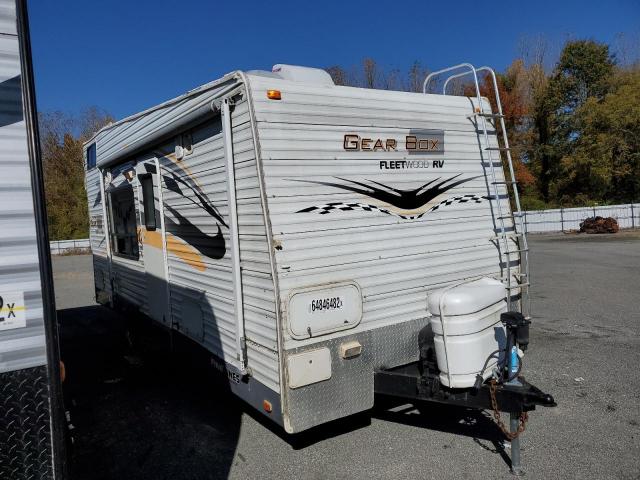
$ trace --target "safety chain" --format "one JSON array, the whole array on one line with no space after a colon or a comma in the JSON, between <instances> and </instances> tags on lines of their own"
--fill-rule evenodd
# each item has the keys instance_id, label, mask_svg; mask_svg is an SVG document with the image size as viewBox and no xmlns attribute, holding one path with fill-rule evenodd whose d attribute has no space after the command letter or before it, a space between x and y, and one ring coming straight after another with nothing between
<instances>
[{"instance_id":1,"label":"safety chain","mask_svg":"<svg viewBox=\"0 0 640 480\"><path fill-rule=\"evenodd\" d=\"M491 379L489 383L490 394L493 413L496 423L508 440L512 440L518 437L525 430L528 419L528 412L521 412L519 419L519 425L516 432L510 432L510 431L503 422L501 417L496 398L496 391L497 385L495 379Z\"/></svg>"}]
</instances>

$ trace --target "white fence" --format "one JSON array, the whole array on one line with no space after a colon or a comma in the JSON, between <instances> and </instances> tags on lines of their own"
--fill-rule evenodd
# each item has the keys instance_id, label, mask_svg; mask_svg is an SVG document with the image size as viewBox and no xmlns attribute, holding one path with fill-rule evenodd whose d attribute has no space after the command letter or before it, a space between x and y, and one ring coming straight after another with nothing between
<instances>
[{"instance_id":1,"label":"white fence","mask_svg":"<svg viewBox=\"0 0 640 480\"><path fill-rule=\"evenodd\" d=\"M55 255L62 254L69 252L76 252L84 250L88 251L90 248L90 241L88 238L86 239L69 240L51 241L50 244L51 254Z\"/></svg>"},{"instance_id":2,"label":"white fence","mask_svg":"<svg viewBox=\"0 0 640 480\"><path fill-rule=\"evenodd\" d=\"M628 228L640 228L640 204L627 204L622 205L570 208L529 211L524 211L524 221L526 233L563 232L574 230L579 230L580 223L586 218L596 216L616 218L621 229ZM51 253L55 255L73 251L90 250L90 239L78 239L76 240L63 240L50 242Z\"/></svg>"},{"instance_id":3,"label":"white fence","mask_svg":"<svg viewBox=\"0 0 640 480\"><path fill-rule=\"evenodd\" d=\"M584 219L595 216L608 217L612 217L616 219L621 229L628 228L636 228L640 227L640 204L627 204L622 205L553 209L547 210L528 211L524 212L524 220L526 233L560 232L565 232L573 230L579 230L580 224Z\"/></svg>"}]
</instances>

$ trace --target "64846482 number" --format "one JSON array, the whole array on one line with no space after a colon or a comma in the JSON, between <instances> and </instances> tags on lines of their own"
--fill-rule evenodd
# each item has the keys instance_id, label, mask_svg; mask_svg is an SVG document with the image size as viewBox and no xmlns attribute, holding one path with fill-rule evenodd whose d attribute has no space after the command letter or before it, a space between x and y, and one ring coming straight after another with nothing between
<instances>
[{"instance_id":1,"label":"64846482 number","mask_svg":"<svg viewBox=\"0 0 640 480\"><path fill-rule=\"evenodd\" d=\"M342 308L343 303L340 297L332 297L328 298L315 299L313 301L312 299L310 307L312 312L319 311L333 310Z\"/></svg>"}]
</instances>

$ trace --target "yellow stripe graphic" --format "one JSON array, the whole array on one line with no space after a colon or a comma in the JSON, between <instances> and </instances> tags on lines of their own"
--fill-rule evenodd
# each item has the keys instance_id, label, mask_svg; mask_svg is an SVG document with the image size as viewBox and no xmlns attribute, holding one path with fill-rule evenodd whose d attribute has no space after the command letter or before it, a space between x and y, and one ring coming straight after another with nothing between
<instances>
[{"instance_id":1,"label":"yellow stripe graphic","mask_svg":"<svg viewBox=\"0 0 640 480\"><path fill-rule=\"evenodd\" d=\"M15 306L17 307L9 308L4 308L4 307L0 309L0 316L6 309L7 313L8 313L12 311L22 311L26 310L26 307L22 306Z\"/></svg>"}]
</instances>

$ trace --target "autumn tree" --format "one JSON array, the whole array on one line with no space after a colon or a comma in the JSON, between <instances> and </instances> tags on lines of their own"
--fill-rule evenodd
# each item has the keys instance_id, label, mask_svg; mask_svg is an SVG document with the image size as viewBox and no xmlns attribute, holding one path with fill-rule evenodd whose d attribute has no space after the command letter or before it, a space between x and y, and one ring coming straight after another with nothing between
<instances>
[{"instance_id":1,"label":"autumn tree","mask_svg":"<svg viewBox=\"0 0 640 480\"><path fill-rule=\"evenodd\" d=\"M87 204L84 181L85 175L83 156L83 144L97 130L113 120L109 114L95 107L87 108L76 117L58 111L39 114L39 123L41 147L44 175L46 201L49 223L49 235L52 240L84 238L88 235L88 221Z\"/></svg>"},{"instance_id":2,"label":"autumn tree","mask_svg":"<svg viewBox=\"0 0 640 480\"><path fill-rule=\"evenodd\" d=\"M522 60L515 60L504 73L496 73L496 84L509 141L510 151L516 181L526 204L527 196L536 194L535 186L536 180L529 167L528 154L530 150L531 140L529 134L530 130L531 98L527 72ZM479 78L480 95L488 100L494 113L498 113L497 99L492 76L484 71L484 75ZM465 96L476 97L477 93L474 81L467 80L463 85L462 91ZM499 119L492 120L498 129L502 127ZM499 140L503 140L500 135Z\"/></svg>"}]
</instances>

